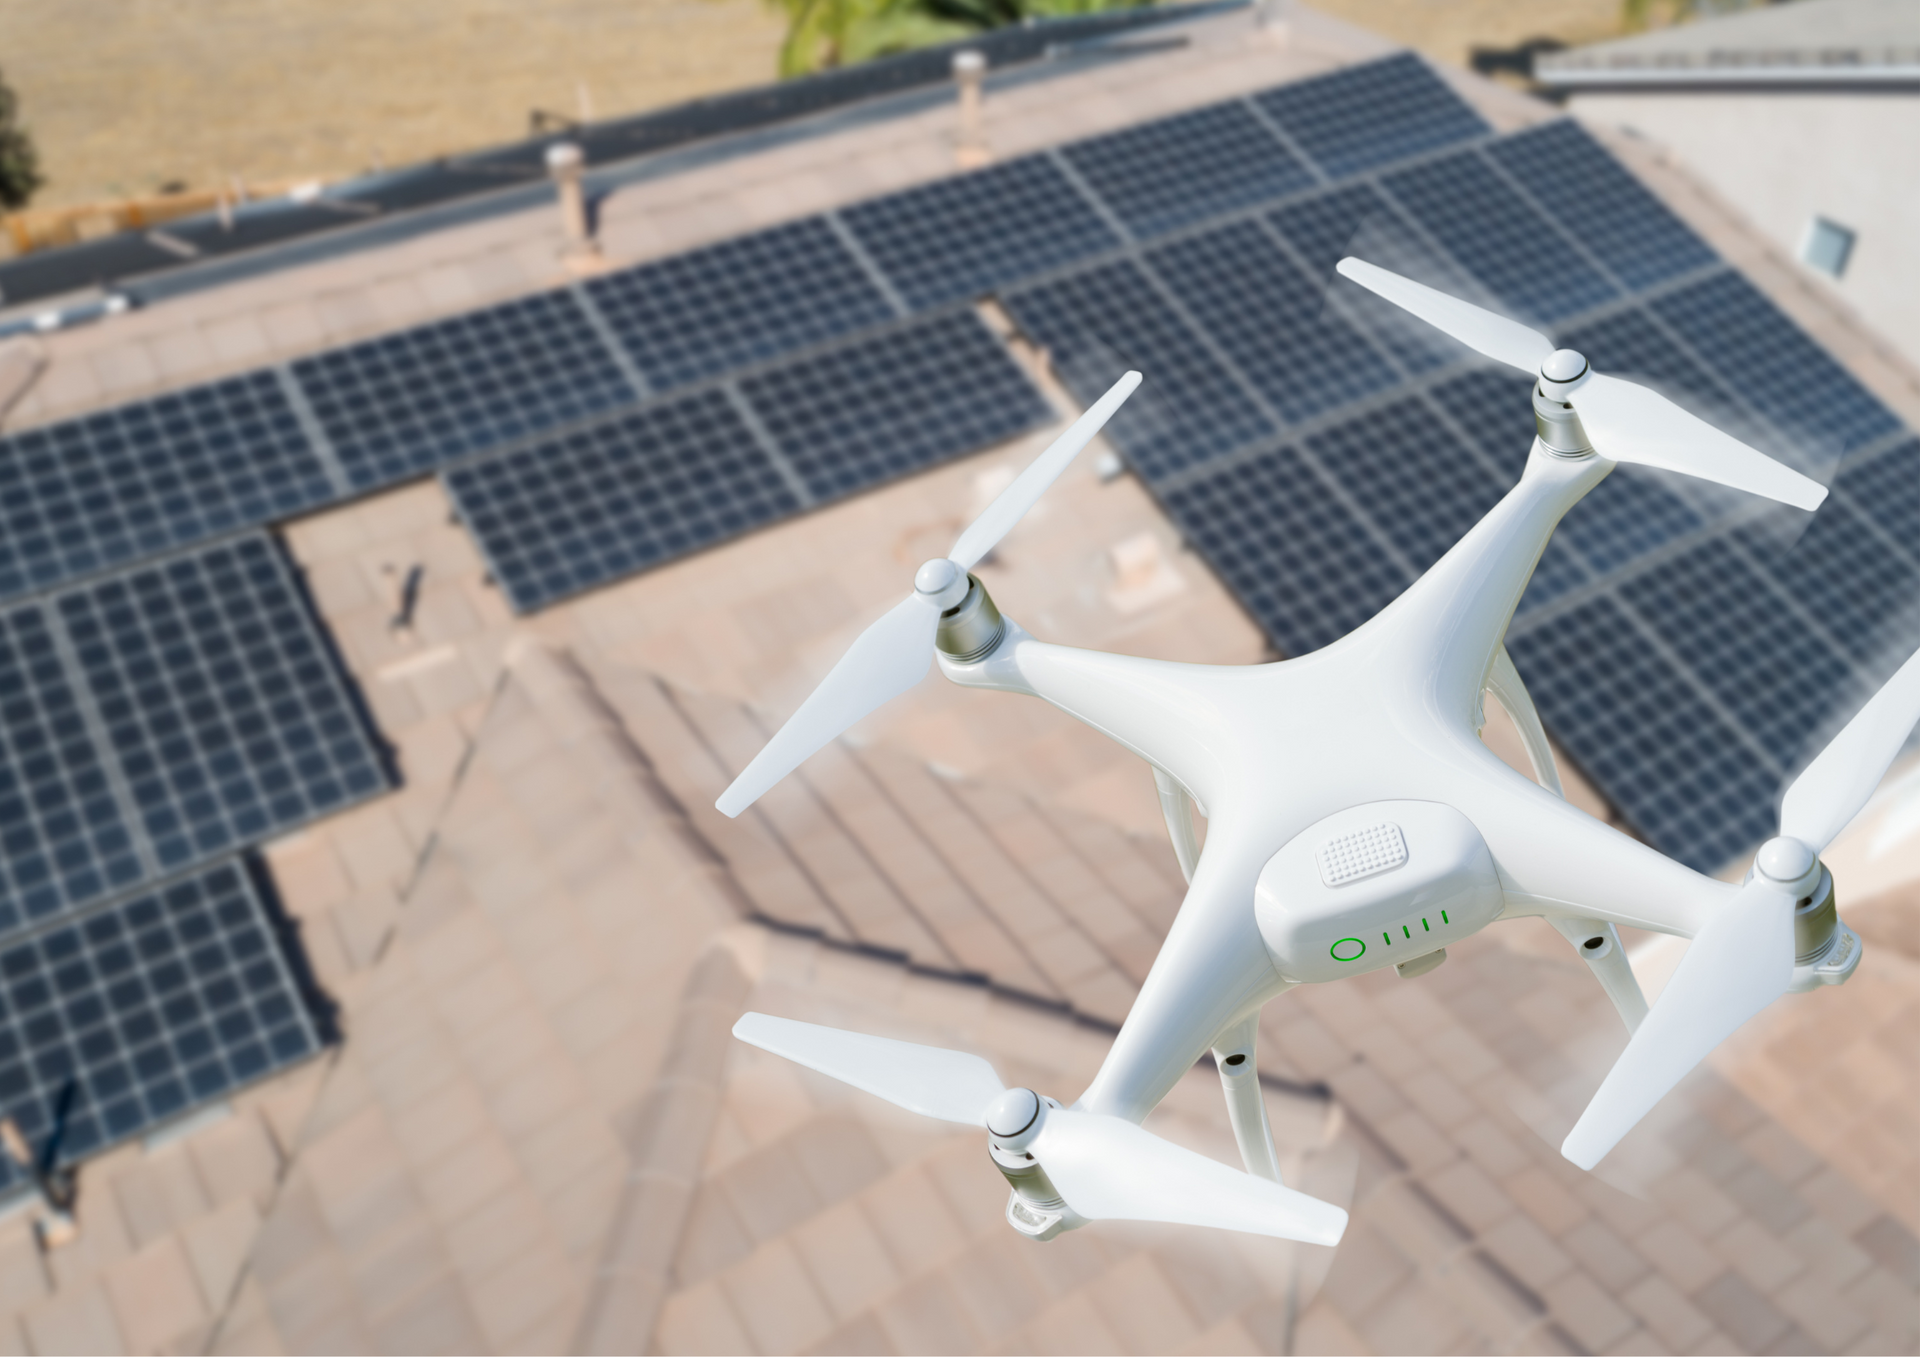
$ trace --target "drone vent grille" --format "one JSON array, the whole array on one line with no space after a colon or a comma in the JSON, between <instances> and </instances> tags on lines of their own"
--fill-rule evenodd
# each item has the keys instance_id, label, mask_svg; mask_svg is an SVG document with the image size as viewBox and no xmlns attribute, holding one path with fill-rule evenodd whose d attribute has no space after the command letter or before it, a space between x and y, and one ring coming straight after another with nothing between
<instances>
[{"instance_id":1,"label":"drone vent grille","mask_svg":"<svg viewBox=\"0 0 1920 1357\"><path fill-rule=\"evenodd\" d=\"M1316 859L1322 880L1328 887L1335 887L1400 867L1408 860L1408 852L1402 832L1396 824L1384 822L1328 841L1317 850Z\"/></svg>"}]
</instances>

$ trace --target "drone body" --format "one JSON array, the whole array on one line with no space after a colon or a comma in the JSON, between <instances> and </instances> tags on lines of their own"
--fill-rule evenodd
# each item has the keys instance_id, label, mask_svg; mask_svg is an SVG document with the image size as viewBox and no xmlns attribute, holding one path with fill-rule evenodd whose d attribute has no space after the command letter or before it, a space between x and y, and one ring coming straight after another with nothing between
<instances>
[{"instance_id":1,"label":"drone body","mask_svg":"<svg viewBox=\"0 0 1920 1357\"><path fill-rule=\"evenodd\" d=\"M1152 766L1189 893L1097 1077L1070 1109L1025 1090L1004 1091L983 1060L751 1014L735 1029L745 1039L924 1113L988 1128L990 1156L1013 1185L1008 1222L1037 1239L1100 1217L1179 1221L1335 1243L1345 1214L1281 1186L1253 1065L1260 1007L1296 984L1329 982L1392 965L1412 977L1444 961L1445 948L1503 917L1544 916L1578 948L1634 1035L1562 1151L1589 1168L1716 1044L1782 992L1846 980L1860 960L1859 939L1838 922L1819 852L1859 811L1920 714L1920 656L1909 662L1787 793L1782 835L1765 846L1745 886L1708 879L1562 800L1543 729L1501 642L1556 523L1622 459L1663 466L1814 508L1825 490L1634 385L1588 372L1585 361L1519 325L1350 259L1340 271L1490 356L1534 372L1539 434L1519 483L1419 580L1355 632L1310 655L1248 668L1192 665L1051 646L1001 616L970 569L1011 527L1139 381L1131 373L1032 465L959 541L951 558L922 566L913 595L874 625L718 803L734 815L822 744L924 675L928 649L952 682L1039 697L1113 739ZM1219 1068L1246 1175L1152 1137L1137 1125L1209 1049ZM1614 929L1620 923L1696 939L1658 1004L1649 1012ZM1478 739L1488 690L1517 722L1539 781L1517 774ZM1209 818L1204 852L1194 851L1193 808Z\"/></svg>"}]
</instances>

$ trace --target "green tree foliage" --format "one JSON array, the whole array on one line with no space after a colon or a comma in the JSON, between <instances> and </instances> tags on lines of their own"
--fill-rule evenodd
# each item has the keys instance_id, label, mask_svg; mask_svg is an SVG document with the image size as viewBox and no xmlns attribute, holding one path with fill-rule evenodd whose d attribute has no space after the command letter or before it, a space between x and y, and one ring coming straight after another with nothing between
<instances>
[{"instance_id":1,"label":"green tree foliage","mask_svg":"<svg viewBox=\"0 0 1920 1357\"><path fill-rule=\"evenodd\" d=\"M780 54L780 75L793 76L859 62L915 48L960 40L974 33L1024 20L1136 7L1151 0L771 0L788 15L788 33Z\"/></svg>"},{"instance_id":2,"label":"green tree foliage","mask_svg":"<svg viewBox=\"0 0 1920 1357\"><path fill-rule=\"evenodd\" d=\"M0 77L0 205L10 210L24 207L43 180L39 172L37 155L29 135L17 122L18 100L11 88Z\"/></svg>"}]
</instances>

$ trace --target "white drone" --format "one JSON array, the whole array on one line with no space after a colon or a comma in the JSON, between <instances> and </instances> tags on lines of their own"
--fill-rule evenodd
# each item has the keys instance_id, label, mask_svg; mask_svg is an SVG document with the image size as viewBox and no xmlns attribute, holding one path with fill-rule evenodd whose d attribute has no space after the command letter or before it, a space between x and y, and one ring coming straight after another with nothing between
<instances>
[{"instance_id":1,"label":"white drone","mask_svg":"<svg viewBox=\"0 0 1920 1357\"><path fill-rule=\"evenodd\" d=\"M716 803L735 817L820 747L925 676L931 654L954 683L1040 696L1149 762L1189 893L1097 1076L1072 1108L1024 1089L1005 1090L988 1062L975 1056L750 1013L734 1028L737 1037L927 1116L987 1128L990 1155L1012 1184L1007 1220L1039 1240L1099 1218L1184 1222L1333 1245L1345 1230L1345 1211L1282 1186L1254 1063L1258 1010L1283 990L1392 966L1411 977L1441 964L1447 947L1499 919L1542 915L1577 948L1623 1017L1631 1039L1561 1148L1588 1170L1715 1046L1781 994L1846 981L1860 962L1860 939L1836 918L1832 878L1817 856L1863 808L1920 716L1920 654L1908 660L1785 792L1779 829L1738 887L1699 874L1566 803L1538 715L1502 643L1512 614L1558 520L1621 461L1684 473L1813 510L1826 490L1640 386L1591 371L1584 357L1519 324L1350 257L1338 271L1483 354L1534 375L1538 435L1520 481L1429 571L1370 621L1324 650L1273 664L1215 668L1047 645L1002 616L970 569L1004 537L1141 381L1130 371L1031 465L962 533L949 557L919 567L912 594L872 625ZM1246 1174L1154 1136L1138 1124L1209 1048L1217 1061ZM1695 939L1650 1012L1615 929L1622 924ZM1481 742L1483 692L1491 692L1519 726L1538 783L1515 772ZM1196 850L1192 809L1210 819L1203 853Z\"/></svg>"}]
</instances>

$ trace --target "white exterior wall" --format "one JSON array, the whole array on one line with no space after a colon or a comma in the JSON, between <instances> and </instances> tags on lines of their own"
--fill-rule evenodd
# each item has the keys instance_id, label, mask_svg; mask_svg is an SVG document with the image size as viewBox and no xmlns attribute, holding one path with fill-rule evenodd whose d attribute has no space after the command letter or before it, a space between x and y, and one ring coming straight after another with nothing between
<instances>
[{"instance_id":1,"label":"white exterior wall","mask_svg":"<svg viewBox=\"0 0 1920 1357\"><path fill-rule=\"evenodd\" d=\"M1857 238L1843 277L1836 281L1802 264L1807 275L1833 288L1910 362L1920 366L1920 93L1879 93L1610 91L1575 94L1570 108L1585 120L1631 128L1663 146L1796 261L1808 223L1816 213L1855 231Z\"/></svg>"}]
</instances>

